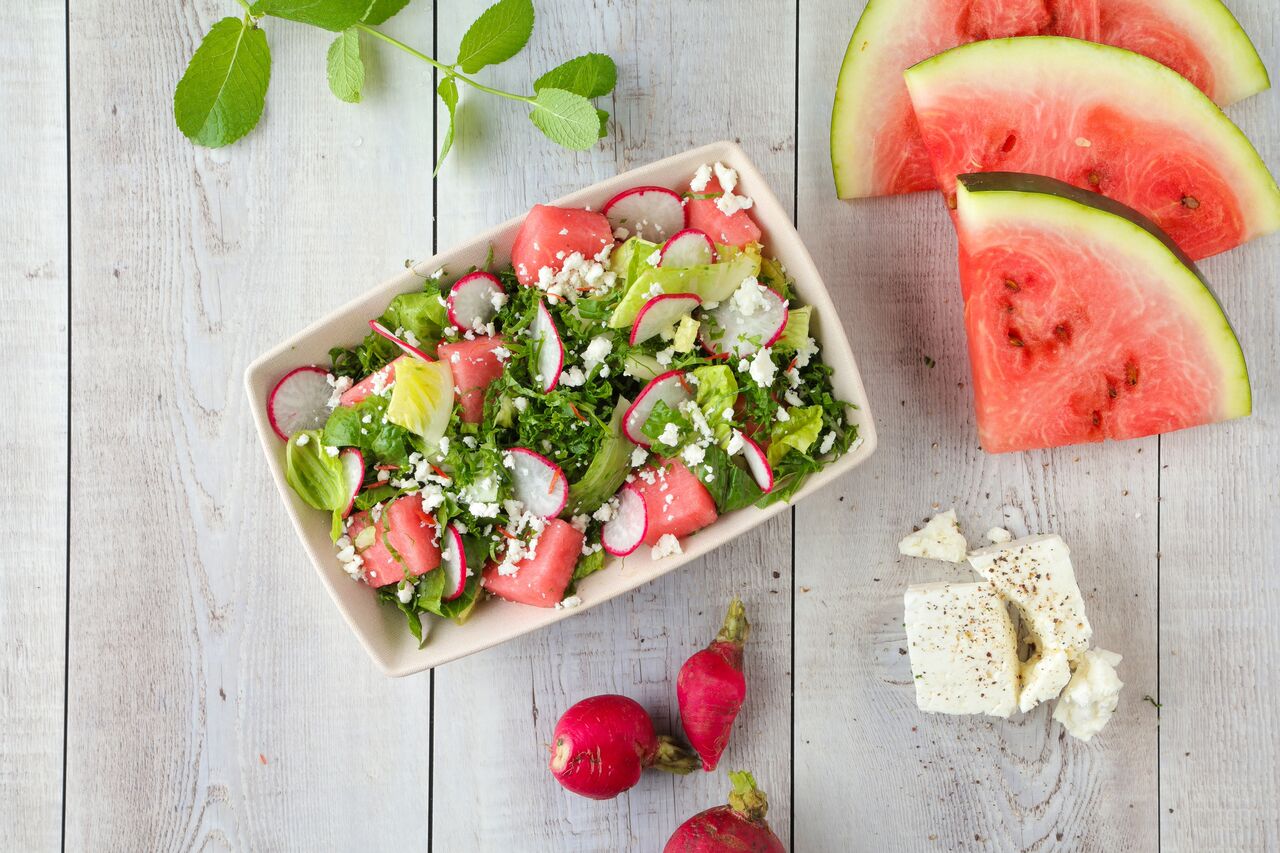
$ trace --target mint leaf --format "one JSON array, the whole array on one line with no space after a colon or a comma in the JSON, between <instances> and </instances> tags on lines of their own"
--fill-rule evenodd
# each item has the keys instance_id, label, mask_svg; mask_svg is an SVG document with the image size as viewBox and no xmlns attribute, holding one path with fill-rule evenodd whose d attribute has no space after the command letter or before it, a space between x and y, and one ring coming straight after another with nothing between
<instances>
[{"instance_id":1,"label":"mint leaf","mask_svg":"<svg viewBox=\"0 0 1280 853\"><path fill-rule=\"evenodd\" d=\"M465 73L473 73L488 65L501 63L516 55L527 43L532 33L535 15L531 0L500 0L479 16L468 29L461 41L457 63Z\"/></svg>"},{"instance_id":2,"label":"mint leaf","mask_svg":"<svg viewBox=\"0 0 1280 853\"><path fill-rule=\"evenodd\" d=\"M369 0L258 0L252 7L252 13L256 16L268 15L315 26L337 32L344 31L361 20L369 6Z\"/></svg>"},{"instance_id":3,"label":"mint leaf","mask_svg":"<svg viewBox=\"0 0 1280 853\"><path fill-rule=\"evenodd\" d=\"M193 55L174 92L174 115L177 126L186 137L198 144L209 147L225 146L241 138L255 126L261 117L270 76L270 52L264 32L242 19L228 16L212 26Z\"/></svg>"},{"instance_id":4,"label":"mint leaf","mask_svg":"<svg viewBox=\"0 0 1280 853\"><path fill-rule=\"evenodd\" d=\"M363 18L364 23L375 26L385 22L408 5L409 0L373 0Z\"/></svg>"},{"instance_id":5,"label":"mint leaf","mask_svg":"<svg viewBox=\"0 0 1280 853\"><path fill-rule=\"evenodd\" d=\"M589 53L570 60L545 73L534 82L535 92L544 88L555 88L565 90L589 99L605 95L612 91L616 83L617 75L615 62L607 55L596 53Z\"/></svg>"},{"instance_id":6,"label":"mint leaf","mask_svg":"<svg viewBox=\"0 0 1280 853\"><path fill-rule=\"evenodd\" d=\"M348 29L337 36L330 46L327 56L327 69L329 86L334 95L345 102L356 103L361 100L361 92L365 78L365 67L360 51L359 32L354 29Z\"/></svg>"},{"instance_id":7,"label":"mint leaf","mask_svg":"<svg viewBox=\"0 0 1280 853\"><path fill-rule=\"evenodd\" d=\"M439 82L437 93L448 109L449 117L449 123L442 141L433 177L438 174L443 163L452 146L455 133L455 112L458 101L458 90L455 78L451 76L447 76Z\"/></svg>"},{"instance_id":8,"label":"mint leaf","mask_svg":"<svg viewBox=\"0 0 1280 853\"><path fill-rule=\"evenodd\" d=\"M609 113L602 109L597 108L596 110L599 121L599 131L598 138L602 139L607 137L608 133L608 127Z\"/></svg>"},{"instance_id":9,"label":"mint leaf","mask_svg":"<svg viewBox=\"0 0 1280 853\"><path fill-rule=\"evenodd\" d=\"M575 150L584 150L592 147L600 137L601 120L595 107L583 96L557 88L543 88L536 93L530 119L548 138L560 145Z\"/></svg>"}]
</instances>

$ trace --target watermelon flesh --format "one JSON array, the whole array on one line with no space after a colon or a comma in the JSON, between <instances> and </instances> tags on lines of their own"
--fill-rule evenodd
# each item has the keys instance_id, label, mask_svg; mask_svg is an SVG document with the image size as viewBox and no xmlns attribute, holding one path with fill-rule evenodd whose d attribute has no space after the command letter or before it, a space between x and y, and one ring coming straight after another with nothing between
<instances>
[{"instance_id":1,"label":"watermelon flesh","mask_svg":"<svg viewBox=\"0 0 1280 853\"><path fill-rule=\"evenodd\" d=\"M838 195L847 198L895 194L934 188L936 183L901 75L907 68L954 47L985 39L1040 35L1062 36L1113 44L1148 55L1187 76L1220 104L1228 104L1269 87L1266 71L1250 41L1220 0L916 0L909 4L893 0L869 0L851 39L840 71L832 117L831 154Z\"/></svg>"},{"instance_id":2,"label":"watermelon flesh","mask_svg":"<svg viewBox=\"0 0 1280 853\"><path fill-rule=\"evenodd\" d=\"M438 350L439 360L449 362L462 409L462 420L467 423L480 423L483 418L485 394L488 384L503 374L504 364L497 353L504 343L502 336L479 336L474 339L440 344Z\"/></svg>"},{"instance_id":3,"label":"watermelon flesh","mask_svg":"<svg viewBox=\"0 0 1280 853\"><path fill-rule=\"evenodd\" d=\"M517 233L511 251L511 261L520 284L531 285L537 281L541 268L549 268L553 274L561 271L567 258L577 252L588 261L597 257L605 248L613 245L614 239L608 220L603 214L578 208L563 208L539 204L530 209Z\"/></svg>"},{"instance_id":4,"label":"watermelon flesh","mask_svg":"<svg viewBox=\"0 0 1280 853\"><path fill-rule=\"evenodd\" d=\"M515 574L500 575L494 562L485 567L482 584L491 592L509 601L541 607L552 607L562 600L579 558L585 538L584 534L561 519L550 519L538 538L533 557L517 562Z\"/></svg>"},{"instance_id":5,"label":"watermelon flesh","mask_svg":"<svg viewBox=\"0 0 1280 853\"><path fill-rule=\"evenodd\" d=\"M966 292L965 316L980 438L983 449L996 453L1145 436L1247 415L1252 407L1248 377L1240 346L1224 314L1189 259L1145 217L1111 200L1058 181L1037 176L991 173L962 176L957 195L961 274Z\"/></svg>"},{"instance_id":6,"label":"watermelon flesh","mask_svg":"<svg viewBox=\"0 0 1280 853\"><path fill-rule=\"evenodd\" d=\"M761 240L762 232L747 210L739 210L727 215L718 207L715 198L690 198L685 201L687 227L699 230L710 236L714 242L741 247ZM708 194L716 194L724 192L718 180L713 176L704 192Z\"/></svg>"},{"instance_id":7,"label":"watermelon flesh","mask_svg":"<svg viewBox=\"0 0 1280 853\"><path fill-rule=\"evenodd\" d=\"M353 406L363 401L373 394L377 388L384 388L394 383L396 366L401 360L410 357L406 355L396 358L385 367L364 378L342 394L340 398L340 406Z\"/></svg>"},{"instance_id":8,"label":"watermelon flesh","mask_svg":"<svg viewBox=\"0 0 1280 853\"><path fill-rule=\"evenodd\" d=\"M385 506L378 520L373 522L369 512L362 511L351 516L347 534L354 543L366 527L373 524L376 533L373 543L359 550L365 573L365 582L374 588L399 583L407 575L418 576L439 567L440 561L439 535L434 518L424 511L420 495L408 495L396 499Z\"/></svg>"},{"instance_id":9,"label":"watermelon flesh","mask_svg":"<svg viewBox=\"0 0 1280 853\"><path fill-rule=\"evenodd\" d=\"M653 547L663 535L670 534L679 539L713 523L718 516L714 500L705 487L691 471L679 460L667 460L657 467L651 466L641 470L633 484L637 487L644 501L648 518L648 527L643 544Z\"/></svg>"},{"instance_id":10,"label":"watermelon flesh","mask_svg":"<svg viewBox=\"0 0 1280 853\"><path fill-rule=\"evenodd\" d=\"M1204 94L1170 69L1132 52L1072 39L1040 37L985 41L959 47L909 69L905 77L939 185L954 211L955 176L964 172L1007 171L1046 175L1114 199L1148 216L1193 259L1211 256L1280 227L1280 190L1249 141Z\"/></svg>"}]
</instances>

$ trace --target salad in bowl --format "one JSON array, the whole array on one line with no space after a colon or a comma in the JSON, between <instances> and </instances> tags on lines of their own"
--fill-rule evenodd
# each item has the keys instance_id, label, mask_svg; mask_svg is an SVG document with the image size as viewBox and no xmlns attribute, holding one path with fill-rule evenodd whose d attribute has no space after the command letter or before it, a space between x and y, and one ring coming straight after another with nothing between
<instances>
[{"instance_id":1,"label":"salad in bowl","mask_svg":"<svg viewBox=\"0 0 1280 853\"><path fill-rule=\"evenodd\" d=\"M561 609L578 606L577 583L638 552L657 562L680 557L687 538L728 513L790 501L813 475L856 447L862 440L852 404L840 398L811 327L817 321L786 267L771 255L734 168L708 161L676 186L629 186L600 207L537 205L525 216L503 262L492 247L485 262L465 269L441 268L416 277L416 288L392 297L361 340L331 349L328 362L289 370L269 391L264 412L283 443L283 477L303 503L328 515L333 572L342 572L403 615L416 642L426 644L438 619L463 624L492 597L531 607Z\"/></svg>"}]
</instances>

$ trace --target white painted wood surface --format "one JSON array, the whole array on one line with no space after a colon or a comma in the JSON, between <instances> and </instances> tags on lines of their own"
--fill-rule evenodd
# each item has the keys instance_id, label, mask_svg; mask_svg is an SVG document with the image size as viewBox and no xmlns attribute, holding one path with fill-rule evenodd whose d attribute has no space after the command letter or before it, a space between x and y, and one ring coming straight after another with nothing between
<instances>
[{"instance_id":1,"label":"white painted wood surface","mask_svg":"<svg viewBox=\"0 0 1280 853\"><path fill-rule=\"evenodd\" d=\"M568 798L542 768L556 715L579 697L606 691L629 693L674 727L674 670L715 631L726 599L742 594L753 616L749 701L723 766L752 768L771 794L773 827L796 850L1272 850L1280 847L1276 690L1280 685L1280 541L1276 474L1280 241L1272 238L1203 264L1243 340L1255 383L1255 416L1244 422L1120 445L991 458L976 449L954 270L954 239L937 200L924 195L846 205L832 199L826 136L831 93L844 43L863 4L820 0L656 7L634 3L542 0L530 51L484 77L517 88L560 59L590 49L609 51L621 66L611 137L591 152L570 155L545 143L514 105L469 98L452 161L432 184L433 127L427 69L380 49L365 104L338 104L323 84L324 34L269 21L274 77L263 124L244 142L217 153L191 147L172 127L169 92L201 32L235 5L211 0L170 5L79 3L71 10L70 129L64 127L63 10L48 4L3 10L0 147L11 166L0 180L0 263L7 364L19 382L13 437L0 461L9 518L37 519L0 575L0 822L13 849L224 849L655 850L681 819L724 798L724 775L648 776L633 792L607 804ZM882 449L865 468L786 516L693 567L547 631L416 678L390 682L375 674L315 584L260 468L239 386L241 369L257 352L400 265L487 225L616 170L720 137L738 138L787 200L841 308L881 423ZM975 540L988 526L1061 531L1072 545L1099 644L1124 654L1125 691L1116 721L1089 746L1064 738L1043 709L1009 724L928 717L914 710L899 604L906 583L947 575L943 566L897 558L894 543L914 522L954 504ZM412 6L386 29L447 56L484 0ZM1274 91L1230 110L1273 166L1280 166ZM1271 67L1280 67L1280 27L1265 0L1232 3ZM72 364L66 364L66 145L71 147ZM72 393L70 529L63 494L68 379ZM64 700L67 713L65 836L62 821ZM67 589L71 639L62 645Z\"/></svg>"}]
</instances>

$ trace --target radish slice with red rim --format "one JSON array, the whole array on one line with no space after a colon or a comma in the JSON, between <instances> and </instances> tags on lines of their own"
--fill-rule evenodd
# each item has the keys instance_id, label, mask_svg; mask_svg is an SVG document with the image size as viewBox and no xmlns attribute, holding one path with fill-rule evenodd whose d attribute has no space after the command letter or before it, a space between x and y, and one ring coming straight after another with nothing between
<instances>
[{"instance_id":1,"label":"radish slice with red rim","mask_svg":"<svg viewBox=\"0 0 1280 853\"><path fill-rule=\"evenodd\" d=\"M462 595L465 589L468 573L468 568L462 536L453 523L449 523L441 533L441 552L440 567L444 574L444 589L441 596L443 601L451 601Z\"/></svg>"},{"instance_id":2,"label":"radish slice with red rim","mask_svg":"<svg viewBox=\"0 0 1280 853\"><path fill-rule=\"evenodd\" d=\"M544 393L554 390L558 383L564 365L564 348L552 315L544 302L540 301L534 318L530 326L530 336L534 345L535 359L534 366L535 380L540 382Z\"/></svg>"},{"instance_id":3,"label":"radish slice with red rim","mask_svg":"<svg viewBox=\"0 0 1280 853\"><path fill-rule=\"evenodd\" d=\"M742 452L753 479L764 493L771 492L774 486L774 475L773 470L767 459L767 454L755 440L742 434L743 448Z\"/></svg>"},{"instance_id":4,"label":"radish slice with red rim","mask_svg":"<svg viewBox=\"0 0 1280 853\"><path fill-rule=\"evenodd\" d=\"M564 509L569 496L569 484L560 466L544 456L527 448L517 447L509 451L511 463L510 467L514 495L524 506L526 510L534 515L546 518L558 516Z\"/></svg>"},{"instance_id":5,"label":"radish slice with red rim","mask_svg":"<svg viewBox=\"0 0 1280 853\"><path fill-rule=\"evenodd\" d=\"M624 417L623 431L627 438L635 444L645 448L651 447L651 440L642 433L642 427L658 402L662 401L674 409L682 403L693 399L693 394L682 371L676 370L659 375L652 380L642 389Z\"/></svg>"},{"instance_id":6,"label":"radish slice with red rim","mask_svg":"<svg viewBox=\"0 0 1280 853\"><path fill-rule=\"evenodd\" d=\"M452 287L446 301L448 318L453 325L461 329L481 330L496 317L501 303L505 298L505 292L496 276L482 271L475 271L461 278Z\"/></svg>"},{"instance_id":7,"label":"radish slice with red rim","mask_svg":"<svg viewBox=\"0 0 1280 853\"><path fill-rule=\"evenodd\" d=\"M297 367L280 379L268 395L267 406L267 415L273 430L285 442L297 431L309 429L318 429L324 426L330 410L328 403L333 394L333 387L329 384L327 371L317 366Z\"/></svg>"},{"instance_id":8,"label":"radish slice with red rim","mask_svg":"<svg viewBox=\"0 0 1280 853\"><path fill-rule=\"evenodd\" d=\"M673 293L654 296L643 305L638 313L629 338L629 343L634 346L651 338L670 328L683 317L687 316L701 304L701 298L693 293Z\"/></svg>"},{"instance_id":9,"label":"radish slice with red rim","mask_svg":"<svg viewBox=\"0 0 1280 853\"><path fill-rule=\"evenodd\" d=\"M395 344L399 347L407 354L428 362L434 361L420 349L401 338L376 320L370 320L369 325L374 332Z\"/></svg>"},{"instance_id":10,"label":"radish slice with red rim","mask_svg":"<svg viewBox=\"0 0 1280 853\"><path fill-rule=\"evenodd\" d=\"M339 458L342 468L344 480L349 490L349 501L343 512L344 517L350 514L354 506L355 498L361 490L364 477L365 463L362 452L356 448L347 448L341 451Z\"/></svg>"},{"instance_id":11,"label":"radish slice with red rim","mask_svg":"<svg viewBox=\"0 0 1280 853\"><path fill-rule=\"evenodd\" d=\"M601 543L605 551L613 556L624 557L634 552L643 541L648 531L648 514L644 500L638 488L631 483L625 483L616 496L617 505L613 517L602 526L601 535Z\"/></svg>"},{"instance_id":12,"label":"radish slice with red rim","mask_svg":"<svg viewBox=\"0 0 1280 853\"><path fill-rule=\"evenodd\" d=\"M681 268L717 263L718 253L711 237L701 230L690 228L681 231L670 238L662 247L658 266Z\"/></svg>"},{"instance_id":13,"label":"radish slice with red rim","mask_svg":"<svg viewBox=\"0 0 1280 853\"><path fill-rule=\"evenodd\" d=\"M652 186L642 186L626 190L616 195L603 206L602 210L612 228L625 230L629 234L651 242L659 243L674 235L686 226L684 203L678 193L664 187Z\"/></svg>"},{"instance_id":14,"label":"radish slice with red rim","mask_svg":"<svg viewBox=\"0 0 1280 853\"><path fill-rule=\"evenodd\" d=\"M773 345L781 336L785 328L789 313L786 302L772 289L756 284L760 290L758 298L752 300L754 309L750 315L742 313L736 294L707 314L712 322L704 322L698 332L703 347L713 354L727 353L741 357L752 355L759 349Z\"/></svg>"}]
</instances>

